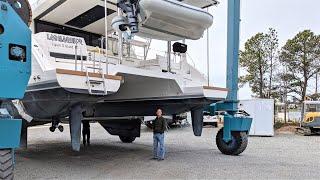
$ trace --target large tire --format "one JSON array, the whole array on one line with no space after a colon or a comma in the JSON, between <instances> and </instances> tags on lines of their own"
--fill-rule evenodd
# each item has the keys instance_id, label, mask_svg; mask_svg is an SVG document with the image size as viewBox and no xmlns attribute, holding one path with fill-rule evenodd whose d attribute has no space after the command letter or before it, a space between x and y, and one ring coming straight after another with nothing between
<instances>
[{"instance_id":1,"label":"large tire","mask_svg":"<svg viewBox=\"0 0 320 180\"><path fill-rule=\"evenodd\" d=\"M13 159L13 155L12 150L0 150L0 180L12 180L13 178L14 166Z\"/></svg>"},{"instance_id":2,"label":"large tire","mask_svg":"<svg viewBox=\"0 0 320 180\"><path fill-rule=\"evenodd\" d=\"M230 142L226 143L223 139L223 128L221 128L218 132L216 138L216 143L218 148L223 154L236 156L242 153L247 148L248 140L248 136L246 132L232 132L232 139Z\"/></svg>"},{"instance_id":3,"label":"large tire","mask_svg":"<svg viewBox=\"0 0 320 180\"><path fill-rule=\"evenodd\" d=\"M124 143L133 143L131 142L135 141L136 137L131 137L123 136L119 136L120 140Z\"/></svg>"}]
</instances>

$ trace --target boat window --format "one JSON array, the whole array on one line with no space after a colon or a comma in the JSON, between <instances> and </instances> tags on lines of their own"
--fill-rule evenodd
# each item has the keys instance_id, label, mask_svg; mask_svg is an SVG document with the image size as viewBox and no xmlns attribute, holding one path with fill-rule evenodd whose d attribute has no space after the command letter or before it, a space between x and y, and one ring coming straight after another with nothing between
<instances>
[{"instance_id":1,"label":"boat window","mask_svg":"<svg viewBox=\"0 0 320 180\"><path fill-rule=\"evenodd\" d=\"M79 55L77 55L77 57L73 54L66 54L60 53L50 52L50 57L62 59L76 60L75 59L79 60L83 59L81 60L85 61L87 60L87 56L82 56L82 57Z\"/></svg>"}]
</instances>

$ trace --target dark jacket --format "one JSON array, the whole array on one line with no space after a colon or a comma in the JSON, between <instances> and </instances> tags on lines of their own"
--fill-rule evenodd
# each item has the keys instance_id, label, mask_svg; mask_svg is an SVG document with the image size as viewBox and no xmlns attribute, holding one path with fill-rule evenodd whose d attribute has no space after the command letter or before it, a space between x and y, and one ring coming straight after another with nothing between
<instances>
[{"instance_id":1,"label":"dark jacket","mask_svg":"<svg viewBox=\"0 0 320 180\"><path fill-rule=\"evenodd\" d=\"M164 133L167 129L167 124L166 120L162 117L158 118L158 117L154 120L153 125L153 132L156 133Z\"/></svg>"}]
</instances>

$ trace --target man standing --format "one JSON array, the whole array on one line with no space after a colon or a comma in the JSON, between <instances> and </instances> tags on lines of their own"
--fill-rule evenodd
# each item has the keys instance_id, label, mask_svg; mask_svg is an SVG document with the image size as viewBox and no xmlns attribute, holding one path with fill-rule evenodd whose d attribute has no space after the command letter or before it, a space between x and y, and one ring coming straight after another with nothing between
<instances>
[{"instance_id":1,"label":"man standing","mask_svg":"<svg viewBox=\"0 0 320 180\"><path fill-rule=\"evenodd\" d=\"M83 126L82 134L83 136L83 145L86 146L86 145L90 146L90 122L86 120L84 120L83 122L82 120Z\"/></svg>"},{"instance_id":2,"label":"man standing","mask_svg":"<svg viewBox=\"0 0 320 180\"><path fill-rule=\"evenodd\" d=\"M154 150L153 151L154 156L153 159L156 159L160 161L164 160L165 155L164 136L164 132L165 132L167 128L167 124L166 120L162 117L162 109L158 108L156 113L157 117L154 121L153 124L153 133L154 131L153 140L154 140L153 145Z\"/></svg>"}]
</instances>

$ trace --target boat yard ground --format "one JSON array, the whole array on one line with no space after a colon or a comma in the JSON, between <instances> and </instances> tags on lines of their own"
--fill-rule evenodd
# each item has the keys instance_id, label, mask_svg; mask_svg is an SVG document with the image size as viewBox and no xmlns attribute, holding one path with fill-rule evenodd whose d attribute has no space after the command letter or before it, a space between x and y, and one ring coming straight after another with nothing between
<instances>
[{"instance_id":1,"label":"boat yard ground","mask_svg":"<svg viewBox=\"0 0 320 180\"><path fill-rule=\"evenodd\" d=\"M16 156L16 179L137 179L210 179L214 178L225 179L318 179L320 170L320 136L307 137L299 136L289 133L279 134L274 137L250 137L248 149L240 156L225 156L220 153L215 144L215 136L217 129L209 128L205 128L201 138L193 136L191 127L182 128L178 127L170 130L166 137L167 152L167 156L166 160L161 162L150 160L152 156L152 132L144 126L142 128L142 136L136 140L133 144L125 144L121 143L118 137L109 135L99 124L91 124L92 144L90 148L83 148L81 153L77 154L72 153L70 149L70 144L69 127L65 125L65 131L62 133L58 132L52 133L48 130L49 126L42 126L29 128L29 150L18 150Z\"/></svg>"}]
</instances>

